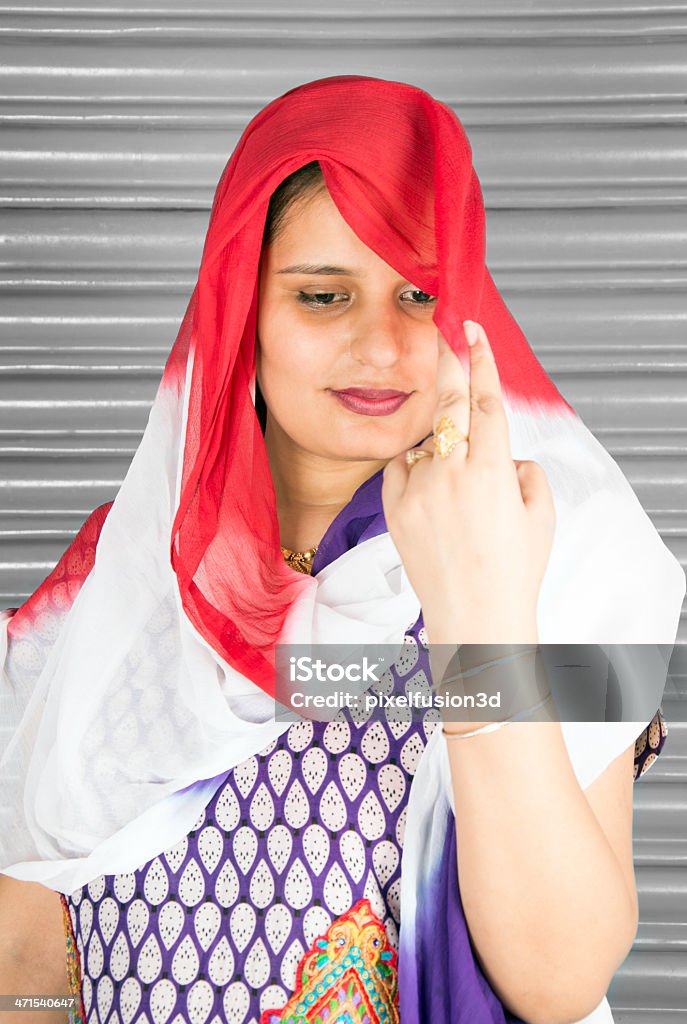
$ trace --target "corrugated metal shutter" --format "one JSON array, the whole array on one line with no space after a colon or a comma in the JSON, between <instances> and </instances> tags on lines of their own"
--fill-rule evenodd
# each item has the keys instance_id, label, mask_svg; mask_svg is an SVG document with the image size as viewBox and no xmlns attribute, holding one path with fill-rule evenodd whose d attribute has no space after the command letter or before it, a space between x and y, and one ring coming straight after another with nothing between
<instances>
[{"instance_id":1,"label":"corrugated metal shutter","mask_svg":"<svg viewBox=\"0 0 687 1024\"><path fill-rule=\"evenodd\" d=\"M494 276L547 370L625 471L670 548L686 562L686 425L687 141L686 135L687 3L604 2L580 7L564 0L423 0L273 3L255 0L245 7L219 0L108 5L76 0L63 9L52 1L30 0L21 6L5 4L0 16L3 133L0 166L3 230L0 460L1 595L3 607L19 605L44 578L92 508L113 497L136 447L164 362L195 279L214 184L246 121L269 99L304 80L339 73L364 73L414 82L454 105L470 133L489 211L489 257ZM663 701L670 732L664 755L635 789L637 870L642 920L634 950L615 978L610 996L618 1022L678 1022L687 1012L687 737L684 659L676 664L674 696Z\"/></svg>"}]
</instances>

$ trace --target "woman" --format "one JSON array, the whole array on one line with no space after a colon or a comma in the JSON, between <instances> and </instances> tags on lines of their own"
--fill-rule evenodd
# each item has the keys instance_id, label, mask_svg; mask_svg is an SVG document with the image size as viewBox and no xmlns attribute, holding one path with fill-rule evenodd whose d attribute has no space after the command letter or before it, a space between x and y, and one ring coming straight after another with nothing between
<instances>
[{"instance_id":1,"label":"woman","mask_svg":"<svg viewBox=\"0 0 687 1024\"><path fill-rule=\"evenodd\" d=\"M611 1020L604 992L635 936L637 910L631 848L631 760L637 776L663 743L659 698L633 721L552 721L537 667L537 644L604 644L623 695L636 680L636 663L612 645L672 645L686 581L615 465L557 393L503 304L484 266L483 206L466 138L450 110L410 85L349 77L305 85L270 104L247 128L218 185L196 287L142 440L116 501L94 513L45 585L7 621L6 675L15 703L14 740L3 760L13 824L0 863L6 873L62 892L74 987L88 1021L263 1020L506 1021ZM330 721L304 716L289 724L275 715L277 644L389 644L398 657L371 689L387 696L429 691L457 642L463 684L474 666L509 698L520 685L544 723L440 720L435 707L410 719L346 710Z\"/></svg>"}]
</instances>

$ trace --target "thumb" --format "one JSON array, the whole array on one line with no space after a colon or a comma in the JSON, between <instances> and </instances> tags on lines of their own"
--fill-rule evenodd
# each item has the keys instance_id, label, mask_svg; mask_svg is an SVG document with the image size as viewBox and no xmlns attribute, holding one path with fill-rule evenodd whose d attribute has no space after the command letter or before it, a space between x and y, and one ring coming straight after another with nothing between
<instances>
[{"instance_id":1,"label":"thumb","mask_svg":"<svg viewBox=\"0 0 687 1024\"><path fill-rule=\"evenodd\" d=\"M545 521L555 522L555 509L551 492L545 473L540 464L532 460L514 460L523 502L528 509L540 515Z\"/></svg>"}]
</instances>

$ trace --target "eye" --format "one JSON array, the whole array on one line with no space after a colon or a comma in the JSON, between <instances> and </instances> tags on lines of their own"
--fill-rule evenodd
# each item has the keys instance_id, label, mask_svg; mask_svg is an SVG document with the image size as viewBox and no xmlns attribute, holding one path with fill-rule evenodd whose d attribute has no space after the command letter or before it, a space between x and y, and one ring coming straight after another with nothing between
<instances>
[{"instance_id":1,"label":"eye","mask_svg":"<svg viewBox=\"0 0 687 1024\"><path fill-rule=\"evenodd\" d=\"M330 306L338 302L345 301L349 298L345 293L325 292L308 293L300 290L297 294L297 298L300 303L314 307L319 307Z\"/></svg>"},{"instance_id":2,"label":"eye","mask_svg":"<svg viewBox=\"0 0 687 1024\"><path fill-rule=\"evenodd\" d=\"M436 297L429 294L419 289L411 289L402 293L401 298L405 301L410 301L411 304L426 305L436 302ZM410 300L406 300L405 296L411 296Z\"/></svg>"}]
</instances>

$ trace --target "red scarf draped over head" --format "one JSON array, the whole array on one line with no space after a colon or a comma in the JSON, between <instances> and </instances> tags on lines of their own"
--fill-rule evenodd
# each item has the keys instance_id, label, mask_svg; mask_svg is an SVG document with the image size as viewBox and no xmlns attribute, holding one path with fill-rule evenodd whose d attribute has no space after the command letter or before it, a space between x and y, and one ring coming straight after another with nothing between
<instances>
[{"instance_id":1,"label":"red scarf draped over head","mask_svg":"<svg viewBox=\"0 0 687 1024\"><path fill-rule=\"evenodd\" d=\"M505 395L545 411L566 406L504 304L485 265L485 217L481 191L465 131L450 108L412 85L365 77L343 76L319 80L292 90L265 107L247 126L216 188L196 287L164 373L161 388L188 389L181 486L170 541L172 566L176 572L184 611L199 633L230 664L271 694L274 686L274 649L290 607L304 585L316 584L285 566L281 553L274 487L253 399L258 271L262 239L270 195L287 176L312 160L319 161L330 195L347 224L368 247L415 286L438 298L433 319L456 354L464 350L462 320L471 319L484 324L496 358ZM192 361L191 382L185 381L189 356Z\"/></svg>"}]
</instances>

